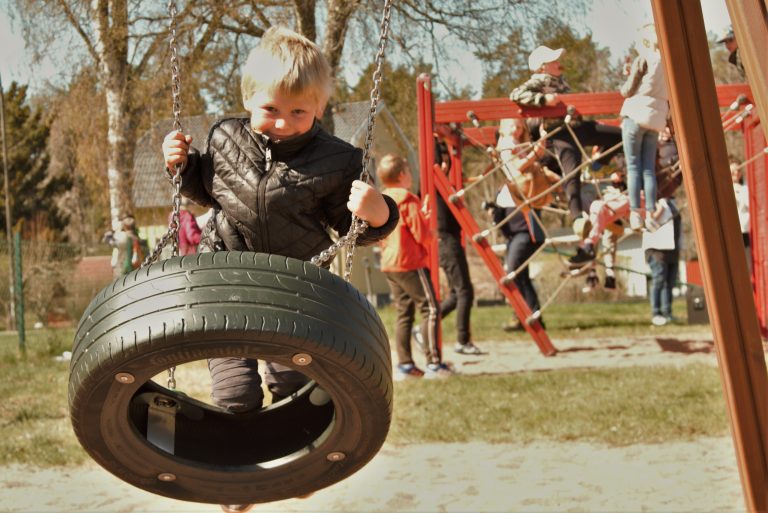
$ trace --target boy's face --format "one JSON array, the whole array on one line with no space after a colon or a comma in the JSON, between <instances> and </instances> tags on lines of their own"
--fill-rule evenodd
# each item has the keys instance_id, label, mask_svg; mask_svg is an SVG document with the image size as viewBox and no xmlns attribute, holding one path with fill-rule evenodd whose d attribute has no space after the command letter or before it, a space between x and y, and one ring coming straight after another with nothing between
<instances>
[{"instance_id":1,"label":"boy's face","mask_svg":"<svg viewBox=\"0 0 768 513\"><path fill-rule=\"evenodd\" d=\"M281 92L257 91L246 103L246 108L251 112L251 126L253 130L267 136L275 142L282 142L305 133L312 128L315 117L322 115L322 109L314 97L308 94L290 96Z\"/></svg>"},{"instance_id":2,"label":"boy's face","mask_svg":"<svg viewBox=\"0 0 768 513\"><path fill-rule=\"evenodd\" d=\"M559 60L549 62L542 65L542 72L554 76L560 76L562 72Z\"/></svg>"}]
</instances>

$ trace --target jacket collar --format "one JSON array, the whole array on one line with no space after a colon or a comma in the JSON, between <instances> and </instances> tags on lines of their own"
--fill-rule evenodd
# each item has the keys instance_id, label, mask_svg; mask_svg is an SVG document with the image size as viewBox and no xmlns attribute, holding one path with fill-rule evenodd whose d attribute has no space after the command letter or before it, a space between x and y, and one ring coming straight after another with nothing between
<instances>
[{"instance_id":1,"label":"jacket collar","mask_svg":"<svg viewBox=\"0 0 768 513\"><path fill-rule=\"evenodd\" d=\"M322 130L319 123L316 119L311 128L305 133L282 142L274 142L265 135L253 132L250 128L250 123L248 120L248 128L261 147L270 149L272 154L273 158L277 158L284 159L292 156L299 151Z\"/></svg>"}]
</instances>

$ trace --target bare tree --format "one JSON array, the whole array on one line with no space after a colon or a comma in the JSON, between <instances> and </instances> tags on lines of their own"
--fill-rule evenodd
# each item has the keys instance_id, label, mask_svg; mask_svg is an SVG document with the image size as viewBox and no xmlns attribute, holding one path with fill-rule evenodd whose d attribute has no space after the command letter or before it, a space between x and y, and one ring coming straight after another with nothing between
<instances>
[{"instance_id":1,"label":"bare tree","mask_svg":"<svg viewBox=\"0 0 768 513\"><path fill-rule=\"evenodd\" d=\"M137 131L141 125L148 101L169 93L167 81L156 79L167 75L168 18L162 3L122 0L15 0L23 24L28 45L42 54L53 43L69 42L72 46L70 67L73 74L88 65L97 70L107 115L107 134L103 149L108 185L111 224L116 227L121 212L132 210L130 177ZM208 98L228 108L238 106L237 70L247 49L273 24L289 25L320 44L336 73L350 52L343 52L348 39L371 50L358 64L365 67L373 58L383 0L291 0L234 0L223 2L212 0L179 0L178 37L185 81L194 75L199 88L182 88L183 100L191 100L193 108L185 110L185 114L199 113ZM526 26L532 17L569 12L582 5L583 0L399 0L394 3L392 34L395 49L416 63L427 53L432 53L438 75L440 60L452 56L444 38L450 35L458 38L474 50L493 48L515 27ZM325 26L317 27L322 18Z\"/></svg>"}]
</instances>

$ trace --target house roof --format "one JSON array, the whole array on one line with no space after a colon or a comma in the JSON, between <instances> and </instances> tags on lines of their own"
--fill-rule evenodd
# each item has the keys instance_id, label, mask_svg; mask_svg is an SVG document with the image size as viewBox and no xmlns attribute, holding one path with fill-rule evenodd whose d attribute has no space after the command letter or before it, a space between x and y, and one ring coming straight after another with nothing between
<instances>
[{"instance_id":1,"label":"house roof","mask_svg":"<svg viewBox=\"0 0 768 513\"><path fill-rule=\"evenodd\" d=\"M151 208L171 206L172 188L163 169L164 165L161 148L163 137L172 130L173 119L164 119L156 123L139 138L134 155L133 203L135 209ZM334 132L337 137L356 146L363 146L370 102L364 101L340 104L335 107L333 116L334 124ZM201 146L205 143L211 125L219 119L234 117L247 117L247 112L218 116L200 115L181 118L182 130L192 136L194 145ZM378 104L377 115L383 111L389 114L383 101ZM385 118L394 123L394 118L390 115Z\"/></svg>"}]
</instances>

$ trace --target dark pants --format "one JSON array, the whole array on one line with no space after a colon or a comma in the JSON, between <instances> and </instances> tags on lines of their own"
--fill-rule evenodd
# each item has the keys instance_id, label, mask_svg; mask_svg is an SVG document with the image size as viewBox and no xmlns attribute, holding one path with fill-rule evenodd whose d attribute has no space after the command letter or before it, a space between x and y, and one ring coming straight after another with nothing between
<instances>
[{"instance_id":1,"label":"dark pants","mask_svg":"<svg viewBox=\"0 0 768 513\"><path fill-rule=\"evenodd\" d=\"M522 231L511 234L507 241L507 247L505 263L508 272L516 271L520 265L528 259L536 250L540 245L540 243L534 243L531 239L530 233L526 231ZM514 283L522 295L532 312L536 312L540 307L539 300L536 291L530 278L529 269L529 265L518 271L515 276Z\"/></svg>"},{"instance_id":2,"label":"dark pants","mask_svg":"<svg viewBox=\"0 0 768 513\"><path fill-rule=\"evenodd\" d=\"M582 162L583 157L579 148L567 128L563 129L551 138L551 150L557 158L553 166L552 158L542 161L552 169L560 169L562 177L567 175L578 167ZM583 148L591 146L597 146L606 150L622 141L622 133L619 127L600 124L593 121L582 121L572 128L576 137ZM580 172L564 182L564 188L568 201L569 212L574 219L580 217L583 211L580 187Z\"/></svg>"},{"instance_id":3,"label":"dark pants","mask_svg":"<svg viewBox=\"0 0 768 513\"><path fill-rule=\"evenodd\" d=\"M212 399L215 404L230 411L239 412L260 408L264 398L262 387L262 380L259 374L257 360L233 357L213 358L208 360L208 365L212 380ZM270 362L265 362L265 382L273 397L272 402L287 397L298 390L310 380L305 375L286 366Z\"/></svg>"},{"instance_id":4,"label":"dark pants","mask_svg":"<svg viewBox=\"0 0 768 513\"><path fill-rule=\"evenodd\" d=\"M659 315L668 318L672 316L672 303L673 297L672 290L676 284L678 272L678 265L679 254L677 251L657 250L646 250L646 257L651 270L651 285L649 295L652 312L653 316Z\"/></svg>"},{"instance_id":5,"label":"dark pants","mask_svg":"<svg viewBox=\"0 0 768 513\"><path fill-rule=\"evenodd\" d=\"M449 292L440 305L441 319L456 310L456 318L457 340L462 345L471 341L470 320L471 309L474 298L474 292L470 277L468 265L464 248L461 243L461 237L453 234L440 233L439 242L439 259L441 267L445 272L449 288Z\"/></svg>"},{"instance_id":6,"label":"dark pants","mask_svg":"<svg viewBox=\"0 0 768 513\"><path fill-rule=\"evenodd\" d=\"M438 331L440 319L440 308L433 289L428 268L422 268L417 270L401 272L384 272L390 288L397 313L395 339L399 364L413 363L411 348L411 334L414 322L416 307L420 312L422 317L421 324L421 332L425 342L424 351L428 363L441 363L440 349L438 345Z\"/></svg>"}]
</instances>

